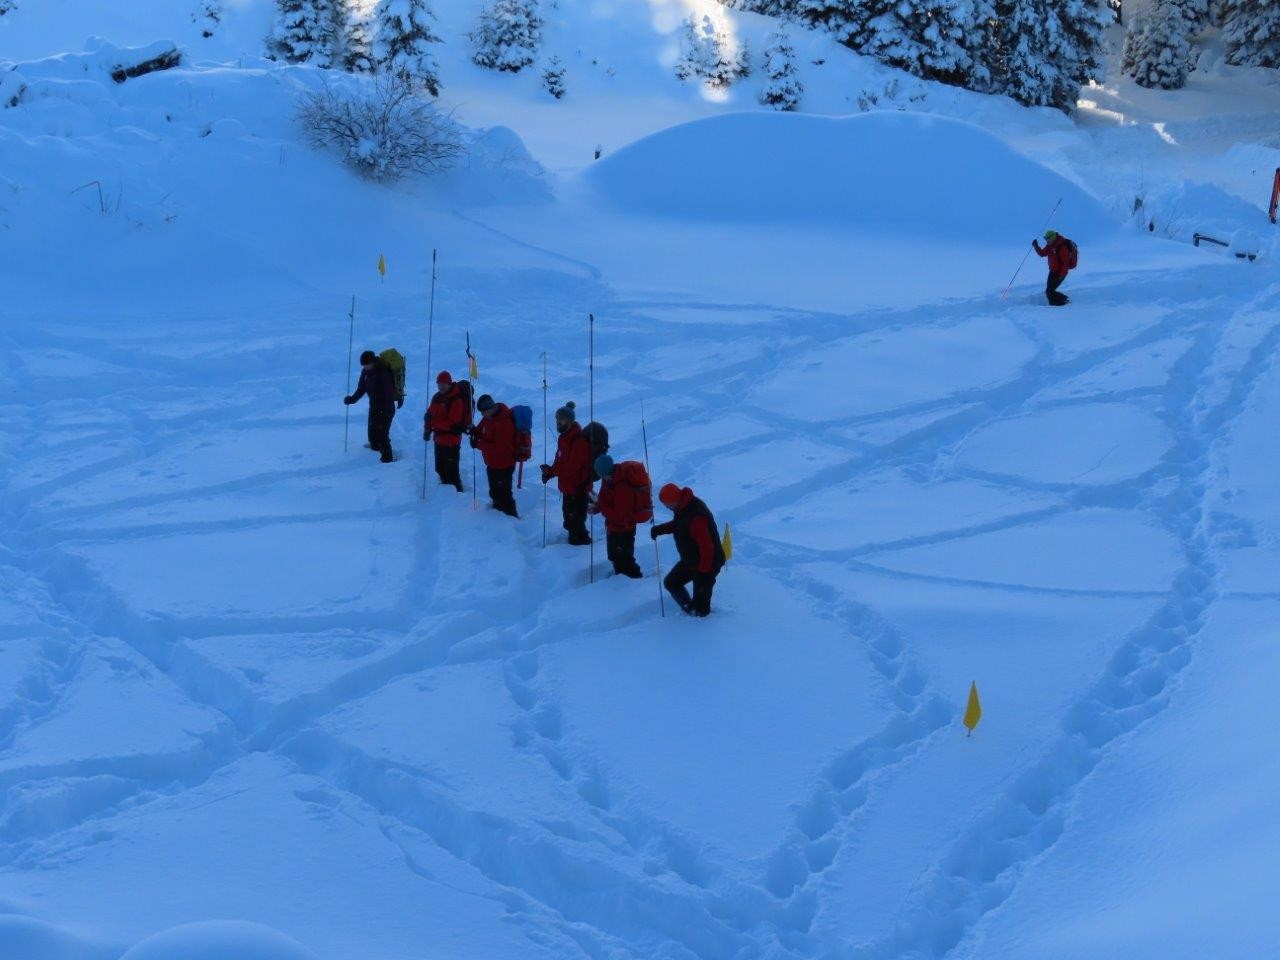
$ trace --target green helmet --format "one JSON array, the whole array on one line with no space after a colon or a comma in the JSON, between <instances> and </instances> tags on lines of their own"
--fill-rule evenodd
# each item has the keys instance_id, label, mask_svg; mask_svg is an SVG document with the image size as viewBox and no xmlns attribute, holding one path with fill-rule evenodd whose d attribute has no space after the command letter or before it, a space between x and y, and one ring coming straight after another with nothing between
<instances>
[{"instance_id":1,"label":"green helmet","mask_svg":"<svg viewBox=\"0 0 1280 960\"><path fill-rule=\"evenodd\" d=\"M1044 235L1044 239L1051 242L1053 240L1058 236L1057 232L1051 229L1045 231Z\"/></svg>"}]
</instances>

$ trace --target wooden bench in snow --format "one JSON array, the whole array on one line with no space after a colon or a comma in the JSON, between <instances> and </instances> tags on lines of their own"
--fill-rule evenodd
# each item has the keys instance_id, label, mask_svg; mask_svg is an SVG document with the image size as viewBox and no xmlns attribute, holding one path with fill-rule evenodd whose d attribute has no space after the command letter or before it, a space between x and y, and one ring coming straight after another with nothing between
<instances>
[{"instance_id":1,"label":"wooden bench in snow","mask_svg":"<svg viewBox=\"0 0 1280 960\"><path fill-rule=\"evenodd\" d=\"M171 69L180 65L182 56L181 51L171 43L162 43L143 48L116 51L118 55L129 55L130 61L115 63L108 70L113 81L120 84L129 79L160 71Z\"/></svg>"}]
</instances>

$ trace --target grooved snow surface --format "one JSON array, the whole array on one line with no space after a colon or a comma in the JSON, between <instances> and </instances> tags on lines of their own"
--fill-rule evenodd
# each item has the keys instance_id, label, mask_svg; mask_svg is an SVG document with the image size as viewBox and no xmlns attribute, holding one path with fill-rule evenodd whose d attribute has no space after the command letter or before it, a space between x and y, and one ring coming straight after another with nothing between
<instances>
[{"instance_id":1,"label":"grooved snow surface","mask_svg":"<svg viewBox=\"0 0 1280 960\"><path fill-rule=\"evenodd\" d=\"M432 183L374 187L298 143L289 112L319 71L235 59L266 30L270 3L229 4L226 30L185 67L115 85L92 76L102 52L20 65L32 99L0 114L0 221L15 250L1 259L0 470L0 957L22 960L798 960L823 957L1095 960L1099 942L1137 957L1262 956L1280 933L1266 896L1277 887L1275 662L1279 278L1268 260L1245 266L1123 229L1100 203L973 126L911 115L841 121L759 114L659 133L575 181L539 171L511 131L490 132L467 167ZM642 458L641 402L655 482L692 483L734 532L736 550L705 622L659 611L655 563L673 563L671 541L637 543L644 580L609 577L603 554L565 544L556 498L529 469L513 521L472 500L472 457L463 449L464 494L423 480L421 415L435 370L463 371L469 332L486 393L534 407L540 455L543 352L550 410L571 398L589 413L586 312L596 313L595 416L610 427L615 457ZM472 4L439 3L446 88L546 145L603 124L602 138L721 109L668 75L658 35L652 8L560 2L547 37L570 62L565 104L537 101L537 78L480 75L464 61ZM875 131L861 167L917 160L867 186L880 189L939 157L958 173L990 163L1009 194L995 211L942 178L912 177L913 194L864 205L832 201L830 178L792 179L733 224L708 219L809 156L836 174L862 131ZM350 295L357 294L355 349L399 346L409 357L408 398L391 431L399 460L387 466L362 447L364 406L354 408L343 453ZM1068 144L1075 179L1131 182L1122 152L1079 159L1081 130L1063 118L930 86L922 96L1014 139ZM1062 220L1094 233L1065 311L1042 307L1038 262L1004 303L998 293L1059 187L1071 199ZM171 2L144 1L102 17L118 40L199 39ZM22 16L54 35L73 5L51 0L0 17L22 54L39 45ZM605 16L620 69L590 64L565 22ZM828 55L840 77L887 78L824 38L805 38L807 62ZM441 251L432 360L424 342L431 249ZM106 214L81 183L103 178L121 189L121 209ZM970 739L959 718L976 680L986 713ZM848 112L852 88L812 85L825 110ZM921 211L964 214L961 248ZM754 39L770 22L724 12Z\"/></svg>"}]
</instances>

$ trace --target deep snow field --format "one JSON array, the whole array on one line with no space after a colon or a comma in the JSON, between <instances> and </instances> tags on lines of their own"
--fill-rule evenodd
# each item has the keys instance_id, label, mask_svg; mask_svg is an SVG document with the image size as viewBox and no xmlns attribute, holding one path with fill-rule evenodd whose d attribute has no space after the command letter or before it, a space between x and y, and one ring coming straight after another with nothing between
<instances>
[{"instance_id":1,"label":"deep snow field","mask_svg":"<svg viewBox=\"0 0 1280 960\"><path fill-rule=\"evenodd\" d=\"M441 2L443 102L479 132L462 167L435 181L376 187L303 144L291 118L296 98L323 78L257 59L271 4L240 0L208 42L171 0L30 0L0 22L0 55L28 86L20 106L0 110L0 950L3 960L750 960L757 958L1242 960L1276 955L1280 780L1280 470L1280 253L1263 209L1280 152L1276 79L1204 61L1187 92L1160 95L1119 83L1088 91L1077 119L911 80L807 34L809 114L760 111L751 84L711 99L669 76L672 32L690 6L670 0L559 0L546 41L569 63L569 96L554 103L529 75L497 77L468 66L462 38L475 5ZM596 315L595 404L619 458L640 458L643 402L655 481L690 484L733 529L735 551L706 622L659 614L657 581L608 577L604 555L564 545L553 492L543 548L543 487L526 482L517 523L434 484L420 500L430 251L440 251L432 368L463 373L469 331L485 393L534 407L540 457L543 353L551 406L587 400L587 313ZM392 430L400 460L384 467L363 448L363 404L342 452L349 305L356 295L356 348L398 346L409 358L409 400ZM1043 307L1043 264L1033 256L1007 300L1000 292L1057 199L1054 223L1082 246L1069 309ZM104 71L115 48L166 39L189 51L184 67L114 85ZM1257 263L1186 242L1194 231L1258 237ZM975 680L985 715L971 738L959 721ZM763 17L732 16L754 43L771 29ZM880 90L879 112L860 112L857 93ZM651 574L655 557L642 533L637 558Z\"/></svg>"}]
</instances>

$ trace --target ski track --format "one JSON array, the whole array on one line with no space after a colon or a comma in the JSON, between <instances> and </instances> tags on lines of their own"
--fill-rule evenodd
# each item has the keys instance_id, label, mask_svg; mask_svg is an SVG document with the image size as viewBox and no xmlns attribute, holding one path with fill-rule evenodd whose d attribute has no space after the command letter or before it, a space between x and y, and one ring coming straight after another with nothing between
<instances>
[{"instance_id":1,"label":"ski track","mask_svg":"<svg viewBox=\"0 0 1280 960\"><path fill-rule=\"evenodd\" d=\"M970 943L983 916L1007 900L1020 878L1069 826L1073 797L1116 740L1162 710L1194 652L1196 637L1218 593L1204 481L1213 442L1238 416L1280 342L1280 324L1268 327L1237 370L1211 371L1215 351L1245 292L1218 295L1211 319L1202 308L1177 310L1112 342L1062 356L1041 326L1017 319L1037 351L1008 381L874 414L814 423L741 404L744 386L785 362L753 358L663 381L641 374L638 358L614 364L629 383L610 403L628 409L655 395L676 394L693 410L734 410L760 425L762 443L794 434L851 448L849 458L779 485L726 514L737 530L774 508L875 471L896 467L1062 494L1062 504L968 526L824 551L804 550L760 538L744 538L738 556L804 594L865 649L892 712L879 731L834 750L793 805L792 825L760 862L738 864L611 788L607 766L576 739L541 680L543 651L563 638L565 624L542 598L588 588L583 570L548 566L535 515L510 534L526 563L499 601L477 611L420 590L440 577L442 512L460 507L433 492L424 508L416 502L417 454L402 475L412 502L292 515L95 526L97 516L368 469L358 455L336 464L255 471L224 482L77 504L56 501L96 477L143 462L191 433L328 424L331 418L255 419L261 403L247 400L171 418L149 417L131 387L137 347L46 332L5 338L16 352L49 347L94 354L129 371L60 381L59 390L95 404L121 421L45 448L72 455L116 442L122 451L5 493L3 563L43 584L49 600L23 635L40 641L13 703L0 704L0 789L63 778L62 792L11 796L0 809L0 869L35 869L45 856L102 839L91 824L197 786L253 751L275 751L327 786L316 802L348 794L372 810L413 871L415 844L430 843L469 865L495 885L509 911L525 919L530 937L591 958L839 957L896 960L943 957ZM1064 719L1060 736L965 830L911 893L895 929L868 945L828 943L814 928L826 875L889 771L907 764L957 717L957 703L932 687L903 634L872 608L804 573L802 563L824 560L883 575L1061 595L1136 596L1136 591L1074 591L892 573L865 561L871 553L1005 530L1099 504L1140 509L1176 536L1184 556L1176 587L1150 621L1131 633ZM136 613L67 548L77 543L269 528L345 519L398 520L415 525L409 585L392 609L295 616L153 618ZM446 664L494 662L521 717L514 731L516 748L538 758L577 805L576 822L516 822L462 805L421 769L374 758L318 727L315 721L404 677ZM954 468L949 461L962 440L993 421L1050 406L1138 397L1156 401L1176 443L1163 461L1137 478L1098 487L1038 483ZM208 732L182 751L101 756L89 762L6 765L16 738L56 714L88 651L117 637L215 721ZM638 300L604 303L596 317L613 332L662 330L712 338L741 330L722 322L740 310L774 313L773 321L752 323L752 334L784 336L803 351L864 332L954 325L1000 309L994 299L845 316L773 306ZM380 652L318 688L270 704L244 678L201 657L191 639L340 629L377 637ZM1163 390L1135 389L1039 403L1041 391L1176 332L1194 337ZM1169 298L1204 281L1191 274L1118 276L1091 287L1111 307L1150 303L1150 286ZM240 354L172 363L166 377L271 374L270 357ZM936 412L938 418L878 445L850 444L840 429ZM652 598L593 625L602 634L647 617ZM739 446L728 443L671 459L675 474ZM704 323L651 316L668 306L720 317ZM398 443L415 431L397 419ZM596 283L600 272L574 261ZM555 389L575 392L580 377ZM244 330L227 324L228 341Z\"/></svg>"}]
</instances>

